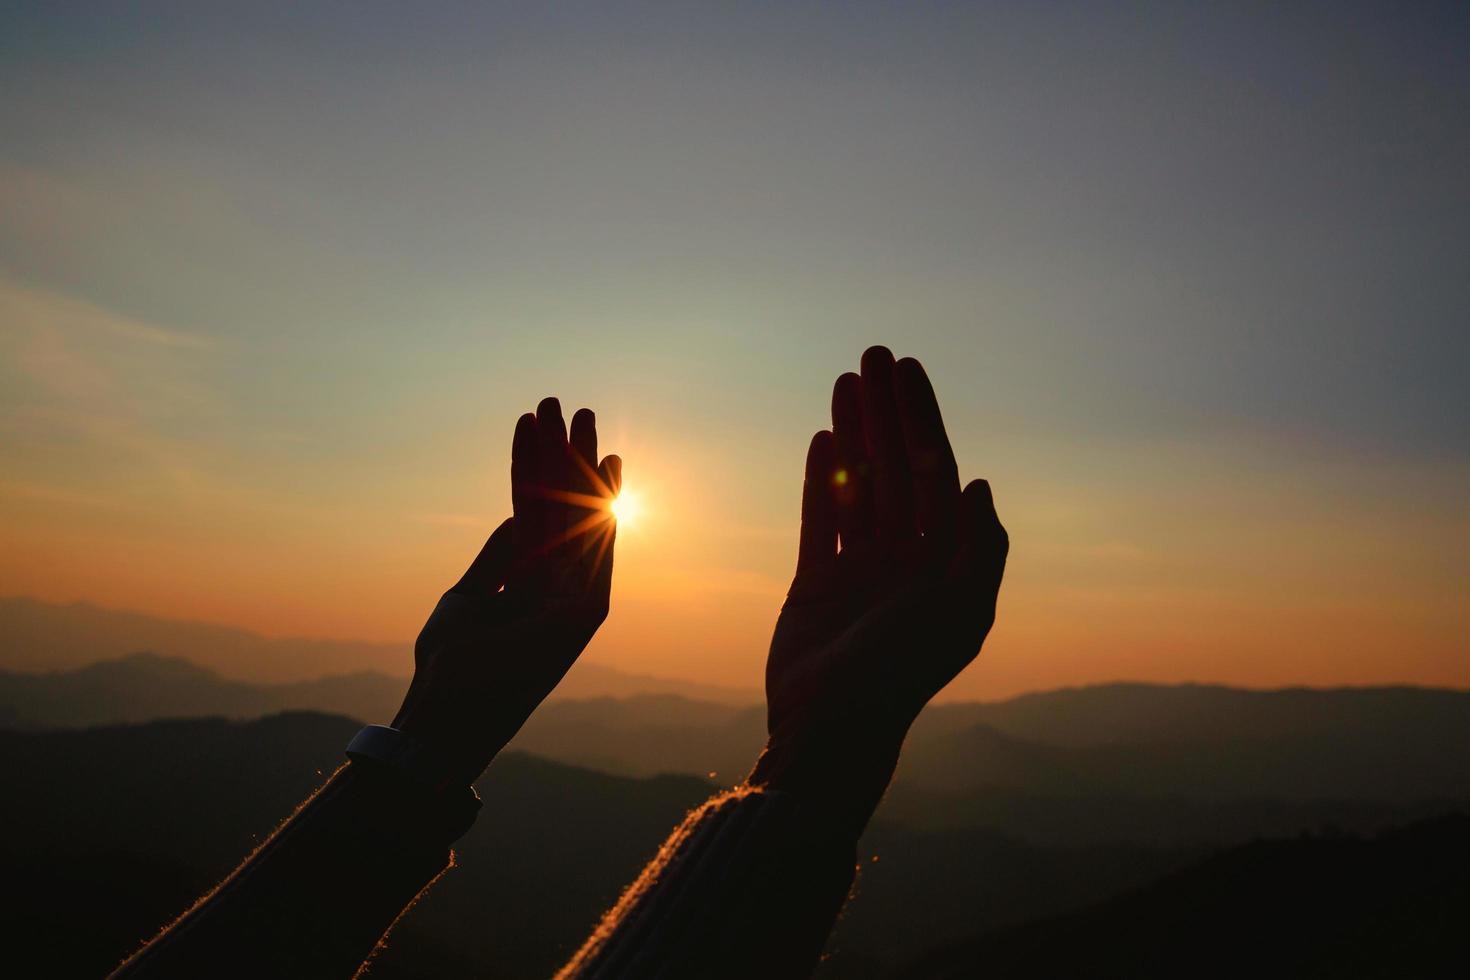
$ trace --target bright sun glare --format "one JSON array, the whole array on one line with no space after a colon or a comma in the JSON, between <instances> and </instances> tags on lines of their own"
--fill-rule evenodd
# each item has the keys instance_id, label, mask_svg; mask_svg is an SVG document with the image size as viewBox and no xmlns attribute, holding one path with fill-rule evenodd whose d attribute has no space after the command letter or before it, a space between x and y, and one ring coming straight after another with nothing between
<instances>
[{"instance_id":1,"label":"bright sun glare","mask_svg":"<svg viewBox=\"0 0 1470 980\"><path fill-rule=\"evenodd\" d=\"M636 521L641 511L640 499L636 494L627 489L623 488L611 503L610 508L619 525L628 526Z\"/></svg>"}]
</instances>

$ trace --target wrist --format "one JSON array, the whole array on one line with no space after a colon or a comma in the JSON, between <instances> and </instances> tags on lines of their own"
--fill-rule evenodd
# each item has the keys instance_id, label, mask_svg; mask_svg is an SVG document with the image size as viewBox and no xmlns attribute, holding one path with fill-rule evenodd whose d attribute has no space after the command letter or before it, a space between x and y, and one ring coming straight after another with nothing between
<instances>
[{"instance_id":1,"label":"wrist","mask_svg":"<svg viewBox=\"0 0 1470 980\"><path fill-rule=\"evenodd\" d=\"M441 758L456 780L467 786L473 784L508 741L488 731L484 719L473 721L429 698L415 698L410 696L395 718L392 727L425 746Z\"/></svg>"},{"instance_id":2,"label":"wrist","mask_svg":"<svg viewBox=\"0 0 1470 980\"><path fill-rule=\"evenodd\" d=\"M378 793L379 809L396 810L412 815L413 819L405 822L419 824L433 836L452 841L463 835L474 821L482 803L470 784L463 777L464 769L457 759L420 740L397 729L378 725L368 725L359 731L346 748L350 774L355 777L353 784L385 791ZM405 810L404 801L412 801Z\"/></svg>"},{"instance_id":3,"label":"wrist","mask_svg":"<svg viewBox=\"0 0 1470 980\"><path fill-rule=\"evenodd\" d=\"M899 745L885 743L881 746L864 739L843 740L810 733L778 733L771 736L747 780L750 786L786 793L806 807L823 813L856 840L860 836L883 796L897 763Z\"/></svg>"}]
</instances>

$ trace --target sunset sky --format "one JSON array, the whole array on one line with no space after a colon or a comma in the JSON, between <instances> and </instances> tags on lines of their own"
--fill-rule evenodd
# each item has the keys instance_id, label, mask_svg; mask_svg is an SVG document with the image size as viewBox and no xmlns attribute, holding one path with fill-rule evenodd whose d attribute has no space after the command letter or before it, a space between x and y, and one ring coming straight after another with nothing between
<instances>
[{"instance_id":1,"label":"sunset sky","mask_svg":"<svg viewBox=\"0 0 1470 980\"><path fill-rule=\"evenodd\" d=\"M260 4L0 5L0 594L75 600L294 635L407 641L509 506L508 453L515 419L546 394L598 411L604 449L620 453L643 512L620 531L612 616L585 656L624 669L754 688L794 559L803 449L826 419L831 382L876 341L926 363L966 478L988 477L1013 543L996 631L948 696L983 697L1119 678L1244 684L1470 683L1470 4L1098 4L315 4Z\"/></svg>"}]
</instances>

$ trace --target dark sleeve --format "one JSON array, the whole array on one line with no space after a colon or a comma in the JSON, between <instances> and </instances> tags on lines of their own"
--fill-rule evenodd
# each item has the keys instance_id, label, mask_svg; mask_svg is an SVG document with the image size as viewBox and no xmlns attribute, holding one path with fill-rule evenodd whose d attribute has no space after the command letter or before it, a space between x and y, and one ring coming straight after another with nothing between
<instances>
[{"instance_id":1,"label":"dark sleeve","mask_svg":"<svg viewBox=\"0 0 1470 980\"><path fill-rule=\"evenodd\" d=\"M856 843L782 793L746 788L713 799L687 817L559 975L564 980L626 978L805 977L813 970L852 883Z\"/></svg>"},{"instance_id":2,"label":"dark sleeve","mask_svg":"<svg viewBox=\"0 0 1470 980\"><path fill-rule=\"evenodd\" d=\"M175 977L353 977L401 913L452 863L451 841L462 833L474 815L448 814L439 801L394 775L359 762L343 766L222 883L111 974L114 978Z\"/></svg>"}]
</instances>

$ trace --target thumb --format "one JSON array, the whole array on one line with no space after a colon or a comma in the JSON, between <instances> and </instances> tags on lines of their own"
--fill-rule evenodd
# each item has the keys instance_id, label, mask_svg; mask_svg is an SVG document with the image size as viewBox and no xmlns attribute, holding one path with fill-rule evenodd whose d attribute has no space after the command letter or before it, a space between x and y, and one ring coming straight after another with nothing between
<instances>
[{"instance_id":1,"label":"thumb","mask_svg":"<svg viewBox=\"0 0 1470 980\"><path fill-rule=\"evenodd\" d=\"M492 594L504 584L513 558L513 536L514 518L507 518L491 535L461 578L449 591L453 593L478 596Z\"/></svg>"}]
</instances>

